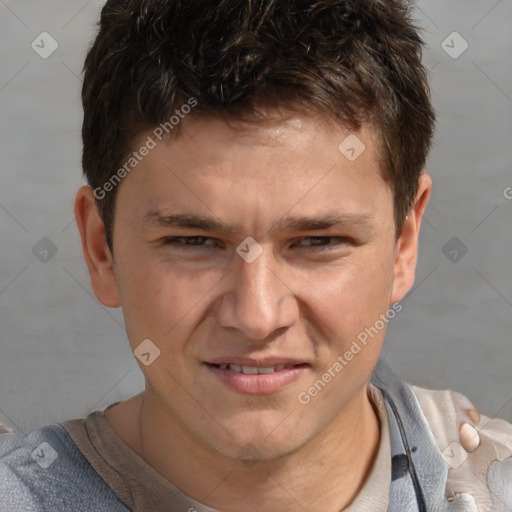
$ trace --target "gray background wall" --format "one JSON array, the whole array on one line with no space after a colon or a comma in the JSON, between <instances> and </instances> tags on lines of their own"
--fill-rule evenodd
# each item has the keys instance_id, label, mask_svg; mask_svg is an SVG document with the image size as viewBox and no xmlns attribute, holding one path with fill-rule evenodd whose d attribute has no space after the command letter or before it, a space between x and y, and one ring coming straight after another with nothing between
<instances>
[{"instance_id":1,"label":"gray background wall","mask_svg":"<svg viewBox=\"0 0 512 512\"><path fill-rule=\"evenodd\" d=\"M81 415L142 390L143 379L125 338L121 311L104 308L92 295L72 210L75 191L82 182L80 163L80 75L85 53L103 2L95 0L0 0L0 230L0 422L23 431L44 424ZM403 310L390 325L383 357L404 379L429 388L449 388L466 393L485 414L512 419L512 274L511 269L512 231L512 183L512 2L508 0L421 0L416 13L429 46L424 59L431 71L433 100L439 116L436 142L427 168L434 179L434 192L423 223L416 285L403 302ZM39 53L50 52L53 42L41 32L47 32L59 43L55 53L43 60L30 45L35 39Z\"/></svg>"}]
</instances>

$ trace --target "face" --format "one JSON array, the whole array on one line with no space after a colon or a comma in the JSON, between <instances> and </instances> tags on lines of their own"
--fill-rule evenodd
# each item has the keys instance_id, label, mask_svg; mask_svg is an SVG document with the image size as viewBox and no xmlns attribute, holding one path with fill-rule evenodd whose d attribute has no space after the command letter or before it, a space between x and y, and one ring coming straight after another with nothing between
<instances>
[{"instance_id":1,"label":"face","mask_svg":"<svg viewBox=\"0 0 512 512\"><path fill-rule=\"evenodd\" d=\"M146 395L163 416L194 434L213 450L235 458L249 445L265 459L296 451L349 409L362 395L379 356L384 338L386 312L411 286L415 260L415 241L396 240L392 193L379 170L373 131L366 127L356 134L366 149L352 162L337 147L351 132L329 126L313 115L295 114L283 121L256 126L229 125L218 119L184 119L179 139L159 143L118 186L115 215L113 276L93 277L93 286L98 298L109 305L121 304L132 350L143 347L147 364L139 363L146 379Z\"/></svg>"}]
</instances>

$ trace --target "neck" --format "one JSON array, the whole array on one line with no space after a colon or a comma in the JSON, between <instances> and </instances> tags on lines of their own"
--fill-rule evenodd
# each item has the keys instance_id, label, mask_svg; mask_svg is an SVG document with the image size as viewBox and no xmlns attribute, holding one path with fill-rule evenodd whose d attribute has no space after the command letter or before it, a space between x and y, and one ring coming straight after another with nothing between
<instances>
[{"instance_id":1,"label":"neck","mask_svg":"<svg viewBox=\"0 0 512 512\"><path fill-rule=\"evenodd\" d=\"M333 421L315 437L296 451L279 459L254 461L249 463L224 456L193 436L178 419L171 415L154 414L154 411L162 411L162 405L153 403L147 395L141 394L107 411L107 418L115 431L137 454L186 495L207 506L225 512L251 512L257 509L278 512L312 511L337 512L346 507L357 495L364 483L377 453L380 438L379 421L365 387ZM134 426L130 432L123 425L130 425Z\"/></svg>"}]
</instances>

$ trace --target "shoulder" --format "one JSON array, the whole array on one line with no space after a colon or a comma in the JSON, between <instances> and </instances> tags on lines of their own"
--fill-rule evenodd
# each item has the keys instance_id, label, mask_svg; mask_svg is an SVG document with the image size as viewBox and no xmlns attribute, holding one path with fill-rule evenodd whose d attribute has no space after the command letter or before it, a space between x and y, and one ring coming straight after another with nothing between
<instances>
[{"instance_id":1,"label":"shoulder","mask_svg":"<svg viewBox=\"0 0 512 512\"><path fill-rule=\"evenodd\" d=\"M100 510L116 512L128 510L117 498L90 465L62 426L57 423L38 428L27 435L19 433L0 433L0 512L5 512L14 510L26 512L40 512L48 510L58 512L70 510L83 511Z\"/></svg>"},{"instance_id":2,"label":"shoulder","mask_svg":"<svg viewBox=\"0 0 512 512\"><path fill-rule=\"evenodd\" d=\"M416 386L411 386L436 440L439 445L447 445L453 442L459 443L468 453L475 452L483 441L492 445L494 449L491 455L497 460L512 457L512 424L504 419L492 418L478 412L472 402L463 394L450 390L434 390L426 389Z\"/></svg>"},{"instance_id":3,"label":"shoulder","mask_svg":"<svg viewBox=\"0 0 512 512\"><path fill-rule=\"evenodd\" d=\"M448 469L446 493L449 499L457 494L467 493L475 498L483 510L508 511L512 509L512 424L502 419L489 417L478 412L471 401L461 393L449 390L432 390L411 386Z\"/></svg>"}]
</instances>

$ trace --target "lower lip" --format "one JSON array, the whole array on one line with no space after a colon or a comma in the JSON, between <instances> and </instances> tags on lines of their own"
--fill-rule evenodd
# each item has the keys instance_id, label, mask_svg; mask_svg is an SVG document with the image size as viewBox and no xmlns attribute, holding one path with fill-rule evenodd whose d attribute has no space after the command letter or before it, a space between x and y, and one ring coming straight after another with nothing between
<instances>
[{"instance_id":1,"label":"lower lip","mask_svg":"<svg viewBox=\"0 0 512 512\"><path fill-rule=\"evenodd\" d=\"M223 370L218 367L206 364L207 369L210 371L224 383L238 392L253 395L263 395L275 393L285 388L286 386L295 381L308 369L309 365L300 365L296 367L282 370L268 374L247 374L233 371L228 368Z\"/></svg>"}]
</instances>

